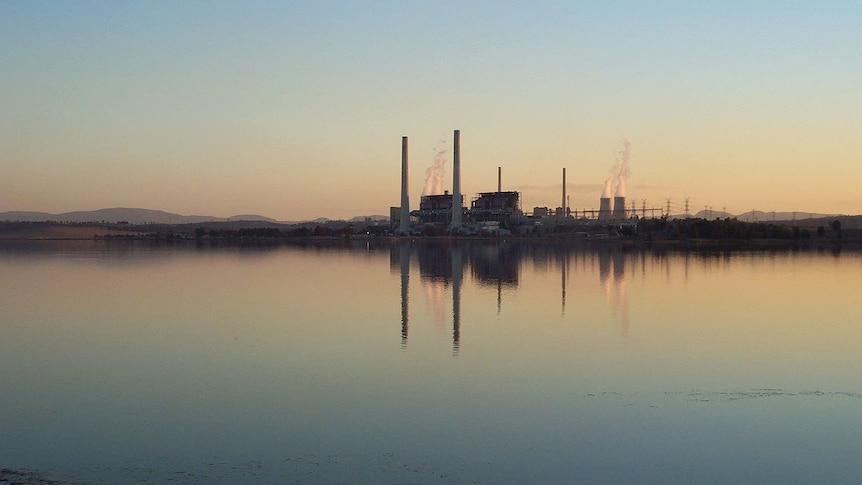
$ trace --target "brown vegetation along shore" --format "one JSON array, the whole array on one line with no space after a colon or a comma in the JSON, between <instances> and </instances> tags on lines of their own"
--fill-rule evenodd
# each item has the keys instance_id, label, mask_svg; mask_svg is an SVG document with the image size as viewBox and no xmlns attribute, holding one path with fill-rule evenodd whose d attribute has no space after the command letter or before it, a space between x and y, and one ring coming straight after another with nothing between
<instances>
[{"instance_id":1,"label":"brown vegetation along shore","mask_svg":"<svg viewBox=\"0 0 862 485\"><path fill-rule=\"evenodd\" d=\"M141 237L146 234L131 226L123 226L115 224L106 225L98 224L73 224L46 222L5 222L0 224L0 240L81 240L105 237Z\"/></svg>"}]
</instances>

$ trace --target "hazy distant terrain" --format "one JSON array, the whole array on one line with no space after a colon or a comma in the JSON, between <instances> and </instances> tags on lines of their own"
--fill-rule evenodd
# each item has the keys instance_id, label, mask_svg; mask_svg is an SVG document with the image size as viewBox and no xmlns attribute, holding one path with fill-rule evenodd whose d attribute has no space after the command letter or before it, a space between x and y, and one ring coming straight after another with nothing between
<instances>
[{"instance_id":1,"label":"hazy distant terrain","mask_svg":"<svg viewBox=\"0 0 862 485\"><path fill-rule=\"evenodd\" d=\"M761 222L784 221L797 221L830 217L835 217L835 214L816 213L796 211L792 212L788 211L761 211L755 210L736 215L717 210L702 210L693 215L695 217L702 218L711 220L715 219L736 218L744 222Z\"/></svg>"},{"instance_id":2,"label":"hazy distant terrain","mask_svg":"<svg viewBox=\"0 0 862 485\"><path fill-rule=\"evenodd\" d=\"M39 222L49 221L78 223L83 222L107 222L111 223L126 222L130 224L189 224L207 222L245 221L257 221L278 222L273 219L257 215L240 215L224 218L196 215L182 215L163 211L137 208L111 208L89 211L78 211L55 214L40 212L14 211L0 213L0 220Z\"/></svg>"},{"instance_id":3,"label":"hazy distant terrain","mask_svg":"<svg viewBox=\"0 0 862 485\"><path fill-rule=\"evenodd\" d=\"M312 221L281 221L260 215L252 214L235 215L225 218L202 215L184 215L157 210L137 208L110 208L90 211L78 211L55 214L43 212L29 211L14 211L0 212L0 221L43 222L47 221L77 223L102 222L111 223L148 224L193 224L211 222L264 222L293 224L303 222L315 222L322 223L330 220L325 218L316 219ZM352 217L351 222L363 222L366 218L376 221L386 221L388 217L381 215Z\"/></svg>"},{"instance_id":4,"label":"hazy distant terrain","mask_svg":"<svg viewBox=\"0 0 862 485\"><path fill-rule=\"evenodd\" d=\"M77 223L94 222L141 224L192 224L210 222L237 222L241 221L283 223L313 222L324 223L330 219L321 218L310 221L281 221L260 215L252 214L235 215L227 218L203 215L184 215L157 210L137 208L109 208L90 211L75 211L56 214L31 211L16 211L0 212L0 221L44 222L48 221ZM702 210L690 216L712 220L717 219L734 218L748 222L797 221L834 217L838 215L797 211L793 212L786 211L778 212L752 211L736 215L717 210ZM367 218L375 222L388 220L387 216L380 215L352 217L349 222L362 222ZM685 218L680 214L670 218Z\"/></svg>"}]
</instances>

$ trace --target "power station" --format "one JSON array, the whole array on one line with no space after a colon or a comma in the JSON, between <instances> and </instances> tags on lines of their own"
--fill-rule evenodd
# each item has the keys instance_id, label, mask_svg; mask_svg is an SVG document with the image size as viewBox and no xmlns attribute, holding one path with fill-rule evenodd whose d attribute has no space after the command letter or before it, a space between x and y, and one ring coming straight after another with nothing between
<instances>
[{"instance_id":1,"label":"power station","mask_svg":"<svg viewBox=\"0 0 862 485\"><path fill-rule=\"evenodd\" d=\"M461 186L461 130L453 130L453 156L452 193L445 189L442 194L422 195L417 210L411 210L409 202L408 149L408 136L402 136L401 206L390 208L390 220L394 233L401 235L491 234L501 235L510 234L526 235L539 233L561 225L577 225L596 226L612 224L630 224L639 217L634 207L627 209L624 190L627 171L629 144L625 142L622 167L615 166L612 176L605 182L605 190L599 201L599 209L570 210L567 196L566 168L562 168L562 184L561 205L554 210L544 207L535 207L531 213L526 213L521 209L521 192L502 190L502 167L498 167L496 191L478 193L472 200L469 207L465 207ZM646 217L649 211L654 218L657 210L661 215L661 209L647 209L644 205L640 217ZM617 195L610 198L610 184L614 179L617 184Z\"/></svg>"}]
</instances>

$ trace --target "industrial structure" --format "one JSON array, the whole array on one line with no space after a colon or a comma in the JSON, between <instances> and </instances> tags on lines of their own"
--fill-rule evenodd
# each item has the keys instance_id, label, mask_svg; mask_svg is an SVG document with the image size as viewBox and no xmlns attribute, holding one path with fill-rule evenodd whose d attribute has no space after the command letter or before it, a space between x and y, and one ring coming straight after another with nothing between
<instances>
[{"instance_id":1,"label":"industrial structure","mask_svg":"<svg viewBox=\"0 0 862 485\"><path fill-rule=\"evenodd\" d=\"M454 130L454 147L453 170L453 187L451 211L452 215L451 217L450 230L454 232L458 231L461 227L463 223L462 217L463 215L463 199L460 188L460 130Z\"/></svg>"},{"instance_id":2,"label":"industrial structure","mask_svg":"<svg viewBox=\"0 0 862 485\"><path fill-rule=\"evenodd\" d=\"M614 196L614 205L612 214L611 219L614 221L621 221L627 219L627 212L625 206L625 202L626 200L624 196Z\"/></svg>"},{"instance_id":3,"label":"industrial structure","mask_svg":"<svg viewBox=\"0 0 862 485\"><path fill-rule=\"evenodd\" d=\"M440 195L429 195L421 197L419 210L409 213L416 218L420 225L430 224L445 227L452 227L456 224L453 221L453 215L459 206L463 208L463 197L455 204L455 196L447 191Z\"/></svg>"},{"instance_id":4,"label":"industrial structure","mask_svg":"<svg viewBox=\"0 0 862 485\"><path fill-rule=\"evenodd\" d=\"M399 226L398 233L402 235L408 234L410 229L409 206L408 159L408 136L402 136L402 172L401 195L401 204L399 214Z\"/></svg>"},{"instance_id":5,"label":"industrial structure","mask_svg":"<svg viewBox=\"0 0 862 485\"><path fill-rule=\"evenodd\" d=\"M600 197L600 206L598 216L598 221L610 221L611 217L611 201L610 197Z\"/></svg>"},{"instance_id":6,"label":"industrial structure","mask_svg":"<svg viewBox=\"0 0 862 485\"><path fill-rule=\"evenodd\" d=\"M422 195L418 209L410 210L409 202L408 163L408 136L402 136L401 206L390 209L390 221L394 232L401 235L418 234L473 234L482 233L503 234L514 233L525 234L545 231L558 226L606 227L611 224L630 224L640 216L647 217L648 210L654 218L657 211L662 214L661 209L647 209L645 203L640 212L633 206L627 209L624 187L612 199L608 188L610 182L606 182L606 189L599 201L599 209L571 210L568 203L566 173L566 167L562 169L561 205L553 210L547 207L535 207L531 213L525 213L521 207L521 193L517 191L504 191L502 187L502 168L498 166L496 191L478 193L471 201L469 207L465 207L461 184L460 130L453 130L453 158L452 191L445 190L442 194ZM624 174L622 170L616 180ZM625 155L626 164L628 154L626 150Z\"/></svg>"}]
</instances>

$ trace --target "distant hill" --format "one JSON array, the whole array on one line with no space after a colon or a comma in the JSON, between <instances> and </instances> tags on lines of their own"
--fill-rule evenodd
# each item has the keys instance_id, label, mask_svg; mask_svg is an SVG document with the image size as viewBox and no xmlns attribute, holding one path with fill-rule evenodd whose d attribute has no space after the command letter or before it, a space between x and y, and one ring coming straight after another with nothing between
<instances>
[{"instance_id":1,"label":"distant hill","mask_svg":"<svg viewBox=\"0 0 862 485\"><path fill-rule=\"evenodd\" d=\"M255 214L242 214L224 218L200 215L184 215L157 210L137 208L109 208L90 211L78 211L55 214L51 213L30 211L16 211L0 212L0 221L43 222L49 221L77 223L96 222L106 222L110 223L125 222L132 224L195 224L211 222L260 222L290 224L309 223L325 224L332 221L326 218L321 218L310 221L279 221L275 219ZM356 216L348 222L363 222L368 218L375 222L388 221L388 217L381 215Z\"/></svg>"},{"instance_id":2,"label":"distant hill","mask_svg":"<svg viewBox=\"0 0 862 485\"><path fill-rule=\"evenodd\" d=\"M183 215L157 210L134 208L111 208L89 211L78 211L55 214L41 212L19 211L13 211L0 213L0 221L16 221L39 222L49 221L81 223L88 222L126 222L130 224L188 224L206 222L231 221L269 221L274 222L276 220L256 215L242 215L229 218L220 218L211 216L189 215Z\"/></svg>"},{"instance_id":3,"label":"distant hill","mask_svg":"<svg viewBox=\"0 0 862 485\"><path fill-rule=\"evenodd\" d=\"M738 219L745 222L761 222L784 221L798 221L830 217L835 217L835 214L829 214L802 212L780 212L750 211L737 216Z\"/></svg>"},{"instance_id":4,"label":"distant hill","mask_svg":"<svg viewBox=\"0 0 862 485\"><path fill-rule=\"evenodd\" d=\"M227 221L236 222L248 221L261 222L280 222L274 219L258 215L250 214L252 215L237 215L227 218Z\"/></svg>"},{"instance_id":5,"label":"distant hill","mask_svg":"<svg viewBox=\"0 0 862 485\"><path fill-rule=\"evenodd\" d=\"M763 222L786 221L804 221L823 218L837 217L839 215L833 214L815 213L796 211L797 212L783 211L750 211L737 215L724 212L720 210L702 210L690 216L694 218L701 218L709 220L719 219L734 218L744 222ZM672 218L685 218L683 214L672 215Z\"/></svg>"}]
</instances>

